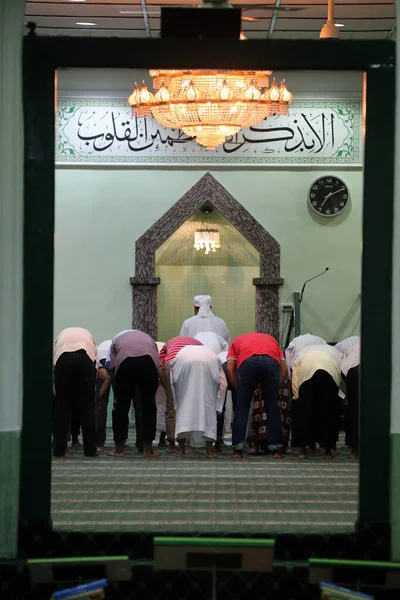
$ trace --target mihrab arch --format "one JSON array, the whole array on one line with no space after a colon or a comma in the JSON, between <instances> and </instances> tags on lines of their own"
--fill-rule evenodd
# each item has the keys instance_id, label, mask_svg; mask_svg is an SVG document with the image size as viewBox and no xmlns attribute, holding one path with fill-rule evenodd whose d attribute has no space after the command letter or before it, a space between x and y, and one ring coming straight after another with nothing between
<instances>
[{"instance_id":1,"label":"mihrab arch","mask_svg":"<svg viewBox=\"0 0 400 600\"><path fill-rule=\"evenodd\" d=\"M211 174L207 173L194 185L155 223L136 241L135 277L131 277L132 293L132 327L146 332L157 340L157 287L161 280L155 276L155 252L173 233L208 200L256 249L260 255L260 277L252 280L256 290L255 322L256 331L268 333L278 338L279 334L279 286L284 283L280 276L280 245L261 225Z\"/></svg>"}]
</instances>

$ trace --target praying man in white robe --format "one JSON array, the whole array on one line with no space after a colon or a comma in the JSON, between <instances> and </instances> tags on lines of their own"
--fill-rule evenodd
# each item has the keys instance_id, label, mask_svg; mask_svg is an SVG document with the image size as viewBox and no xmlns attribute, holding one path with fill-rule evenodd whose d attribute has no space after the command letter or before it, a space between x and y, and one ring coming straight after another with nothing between
<instances>
[{"instance_id":1,"label":"praying man in white robe","mask_svg":"<svg viewBox=\"0 0 400 600\"><path fill-rule=\"evenodd\" d=\"M175 434L179 444L178 456L183 457L185 453L185 441L188 440L189 447L206 447L206 457L211 458L215 457L213 445L217 438L217 411L221 412L224 393L220 392L220 387L228 384L221 379L219 360L214 352L205 346L186 346L179 351L175 359L171 370L176 416Z\"/></svg>"},{"instance_id":2,"label":"praying man in white robe","mask_svg":"<svg viewBox=\"0 0 400 600\"><path fill-rule=\"evenodd\" d=\"M229 348L228 342L223 338L217 334L211 331L197 333L195 338L199 341L205 346L209 348L214 351L217 356L222 352L227 352Z\"/></svg>"},{"instance_id":3,"label":"praying man in white robe","mask_svg":"<svg viewBox=\"0 0 400 600\"><path fill-rule=\"evenodd\" d=\"M195 316L185 320L182 325L180 335L183 336L195 337L198 333L205 332L213 332L222 337L230 346L230 334L225 322L219 317L212 312L212 298L208 295L198 295L194 297L194 308Z\"/></svg>"}]
</instances>

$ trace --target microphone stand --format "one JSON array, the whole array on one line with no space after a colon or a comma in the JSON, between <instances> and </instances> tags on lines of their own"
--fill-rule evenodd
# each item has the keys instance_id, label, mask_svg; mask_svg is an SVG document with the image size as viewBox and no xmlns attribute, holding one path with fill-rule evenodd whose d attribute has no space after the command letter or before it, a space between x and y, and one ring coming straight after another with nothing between
<instances>
[{"instance_id":1,"label":"microphone stand","mask_svg":"<svg viewBox=\"0 0 400 600\"><path fill-rule=\"evenodd\" d=\"M291 313L288 332L286 338L285 349L289 346L292 332L294 326L295 314L295 308L293 307L291 311ZM303 297L305 288L308 282L309 282L321 276L326 273L329 269L329 267L326 267L324 271L309 279L304 282L300 295L300 301L299 299L300 304L301 304Z\"/></svg>"}]
</instances>

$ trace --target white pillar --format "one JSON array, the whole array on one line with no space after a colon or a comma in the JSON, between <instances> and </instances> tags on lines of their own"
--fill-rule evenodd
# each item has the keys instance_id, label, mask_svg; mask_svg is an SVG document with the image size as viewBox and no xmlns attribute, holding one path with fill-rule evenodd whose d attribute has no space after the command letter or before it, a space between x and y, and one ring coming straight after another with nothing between
<instances>
[{"instance_id":1,"label":"white pillar","mask_svg":"<svg viewBox=\"0 0 400 600\"><path fill-rule=\"evenodd\" d=\"M23 127L22 104L22 41L25 0L0 0L0 188L0 358L1 362L0 391L0 558L15 556L17 547L18 498L19 486L19 445L22 411L22 302L23 208Z\"/></svg>"},{"instance_id":2,"label":"white pillar","mask_svg":"<svg viewBox=\"0 0 400 600\"><path fill-rule=\"evenodd\" d=\"M391 515L392 537L392 559L400 561L400 371L399 367L400 363L400 47L397 43L396 52L396 119L395 130L396 142L395 165L394 214L393 228L394 232L393 245L393 297L392 320L392 380L391 403L391 441L392 445L391 466ZM396 0L396 13L400 16L400 0Z\"/></svg>"}]
</instances>

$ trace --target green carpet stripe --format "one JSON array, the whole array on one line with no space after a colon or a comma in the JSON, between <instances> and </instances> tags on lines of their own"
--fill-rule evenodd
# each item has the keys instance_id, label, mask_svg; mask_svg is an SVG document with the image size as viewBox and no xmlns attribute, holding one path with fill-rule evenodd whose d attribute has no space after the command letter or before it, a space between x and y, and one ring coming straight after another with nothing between
<instances>
[{"instance_id":1,"label":"green carpet stripe","mask_svg":"<svg viewBox=\"0 0 400 600\"><path fill-rule=\"evenodd\" d=\"M199 538L167 537L155 537L153 541L155 546L161 546L165 545L170 546L221 546L230 547L234 546L258 547L274 547L276 541L271 539L261 540L241 539L231 538L227 539L215 538Z\"/></svg>"},{"instance_id":2,"label":"green carpet stripe","mask_svg":"<svg viewBox=\"0 0 400 600\"><path fill-rule=\"evenodd\" d=\"M400 563L392 562L365 561L359 560L352 560L330 559L317 559L313 558L309 560L309 564L313 566L328 566L332 567L336 566L341 567L356 567L367 568L371 567L376 568L400 570Z\"/></svg>"},{"instance_id":3,"label":"green carpet stripe","mask_svg":"<svg viewBox=\"0 0 400 600\"><path fill-rule=\"evenodd\" d=\"M72 563L103 562L107 561L108 562L116 561L129 560L129 556L104 556L102 557L85 557L65 558L61 558L51 559L47 558L39 559L28 559L27 563L32 565L37 564L45 564Z\"/></svg>"}]
</instances>

